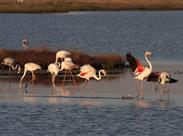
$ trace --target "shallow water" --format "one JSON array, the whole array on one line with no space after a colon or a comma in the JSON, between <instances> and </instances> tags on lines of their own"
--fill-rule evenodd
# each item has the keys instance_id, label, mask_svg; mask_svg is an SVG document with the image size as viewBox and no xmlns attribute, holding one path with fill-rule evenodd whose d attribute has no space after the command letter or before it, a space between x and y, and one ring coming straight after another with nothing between
<instances>
[{"instance_id":1,"label":"shallow water","mask_svg":"<svg viewBox=\"0 0 183 136\"><path fill-rule=\"evenodd\" d=\"M171 73L172 77L179 80L177 84L166 85L170 89L168 101L168 93L160 101L160 91L153 91L152 89L154 84L146 81L144 90L145 94L145 100L130 99L126 100L120 98L125 95L136 96L136 91L132 73L127 69L118 74L112 75L108 75L106 79L99 81L92 80L90 86L75 88L69 78L65 85L64 90L61 85L63 76L56 77L56 89L52 90L51 80L50 76L42 77L39 74L36 81L32 85L29 81L25 89L26 82L31 79L30 75L25 78L22 85L22 92L21 94L18 86L21 75L0 76L0 135L5 136L9 135L20 136L44 135L48 136L57 135L63 135L73 136L77 135L90 136L99 135L106 136L117 135L140 136L145 135L150 136L159 135L163 136L182 135L183 122L182 111L183 113L182 88L183 78L182 49L183 51L182 40L183 16L182 11L158 11L154 12L128 11L120 12L75 12L60 14L0 14L0 47L10 49L21 49L20 42L23 38L29 38L31 48L43 45L53 49L57 48L62 49L77 50L87 52L92 54L97 53L116 53L124 55L126 52L130 51L139 58L143 58L143 52L146 50L151 50L154 56L151 60L153 64L153 71L166 71Z\"/></svg>"},{"instance_id":2,"label":"shallow water","mask_svg":"<svg viewBox=\"0 0 183 136\"><path fill-rule=\"evenodd\" d=\"M56 79L56 90L52 92L52 88L51 81L45 84L43 78L38 77L39 82L35 81L34 85L28 84L26 90L24 87L25 83L31 78L29 77L23 81L23 86L25 93L19 95L18 86L19 76L12 77L9 83L5 77L5 79L1 78L0 109L0 129L1 135L44 135L48 136L55 135L92 135L134 135L132 136L140 135L161 135L163 136L182 135L183 119L182 84L183 79L182 74L179 70L183 68L181 64L177 65L167 64L163 65L158 63L154 66L159 70L165 69L171 73L172 77L178 79L180 82L167 86L170 90L169 99L167 93L164 97L164 100L160 100L160 92L158 91L154 92L152 89L153 83L145 83L145 97L144 101L135 99L128 100L120 99L121 96L129 94L132 96L136 95L135 87L132 73L128 69L120 74L108 75L106 79L99 81L92 80L91 85L84 88L80 87L77 88L73 87L72 81L66 81L64 89L61 86L62 76Z\"/></svg>"}]
</instances>

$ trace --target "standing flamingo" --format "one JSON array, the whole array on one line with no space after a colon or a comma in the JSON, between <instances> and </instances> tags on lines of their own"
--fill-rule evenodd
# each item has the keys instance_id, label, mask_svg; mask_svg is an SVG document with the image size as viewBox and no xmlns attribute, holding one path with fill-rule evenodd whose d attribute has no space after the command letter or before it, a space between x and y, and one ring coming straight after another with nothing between
<instances>
[{"instance_id":1,"label":"standing flamingo","mask_svg":"<svg viewBox=\"0 0 183 136\"><path fill-rule=\"evenodd\" d=\"M57 63L59 58L63 61L63 59L69 56L70 54L71 56L71 53L64 50L61 50L56 53L56 58L55 63Z\"/></svg>"},{"instance_id":2,"label":"standing flamingo","mask_svg":"<svg viewBox=\"0 0 183 136\"><path fill-rule=\"evenodd\" d=\"M29 47L29 41L27 39L23 39L22 42L22 46L24 50L27 50Z\"/></svg>"},{"instance_id":3,"label":"standing flamingo","mask_svg":"<svg viewBox=\"0 0 183 136\"><path fill-rule=\"evenodd\" d=\"M48 70L51 74L52 78L52 82L54 89L55 87L55 79L58 74L60 70L59 67L60 67L60 63L57 62L57 64L53 63L52 63L48 66Z\"/></svg>"},{"instance_id":4,"label":"standing flamingo","mask_svg":"<svg viewBox=\"0 0 183 136\"><path fill-rule=\"evenodd\" d=\"M76 84L73 76L72 71L74 68L78 68L78 65L77 65L73 63L71 58L70 57L66 57L64 60L63 62L62 60L61 67L60 71L65 70L64 78L63 83L63 85L66 77L67 71L69 71L72 77L73 82L76 87Z\"/></svg>"},{"instance_id":5,"label":"standing flamingo","mask_svg":"<svg viewBox=\"0 0 183 136\"><path fill-rule=\"evenodd\" d=\"M20 73L21 70L21 68L19 64L17 64L15 65L15 60L13 58L8 57L3 59L3 61L0 63L4 66L2 66L2 69L5 65L9 66L9 74L10 74L10 68L12 68L14 70L18 69L18 73ZM15 66L14 65L15 65Z\"/></svg>"},{"instance_id":6,"label":"standing flamingo","mask_svg":"<svg viewBox=\"0 0 183 136\"><path fill-rule=\"evenodd\" d=\"M151 72L151 74L147 77L147 81L156 82L157 82L161 85L163 86L168 83L174 83L178 81L178 80L171 78L169 73L167 72ZM129 65L131 69L134 73L136 75L137 75L142 72L143 72L144 68L144 67L140 62L140 61L133 56L132 57L131 53L127 53L126 58L126 59L129 63ZM163 98L164 92L163 90L162 96Z\"/></svg>"},{"instance_id":7,"label":"standing flamingo","mask_svg":"<svg viewBox=\"0 0 183 136\"><path fill-rule=\"evenodd\" d=\"M82 65L84 66L80 67L80 72L77 76L81 77L82 78L86 79L84 83L83 82L83 86L88 80L88 83L90 83L90 78L95 78L93 79L100 80L102 78L101 73L106 77L106 71L104 69L100 70L99 71L99 76L96 75L96 69L95 68L88 64L85 64L87 65Z\"/></svg>"},{"instance_id":8,"label":"standing flamingo","mask_svg":"<svg viewBox=\"0 0 183 136\"><path fill-rule=\"evenodd\" d=\"M149 65L149 67L145 67L141 64L139 60L136 59L129 53L128 52L126 58L129 63L131 68L133 71L135 75L135 78L134 79L141 81L141 86L140 91L138 91L137 97L141 96L143 99L144 93L144 85L143 80L149 77L149 76L152 72L152 65L150 61L148 60L147 56L151 56L153 54L149 51L146 51L144 55L145 57L145 59Z\"/></svg>"},{"instance_id":9,"label":"standing flamingo","mask_svg":"<svg viewBox=\"0 0 183 136\"><path fill-rule=\"evenodd\" d=\"M32 80L33 82L36 78L34 72L36 70L41 70L41 66L37 64L33 63L29 62L31 63L26 63L24 66L24 73L22 77L21 76L20 84L20 88L21 86L22 81L25 76L28 70L29 71L32 73Z\"/></svg>"}]
</instances>

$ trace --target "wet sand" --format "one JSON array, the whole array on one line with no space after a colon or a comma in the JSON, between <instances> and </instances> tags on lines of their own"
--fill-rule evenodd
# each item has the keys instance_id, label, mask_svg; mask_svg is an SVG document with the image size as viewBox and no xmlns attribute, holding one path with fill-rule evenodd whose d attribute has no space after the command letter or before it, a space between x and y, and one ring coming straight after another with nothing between
<instances>
[{"instance_id":1,"label":"wet sand","mask_svg":"<svg viewBox=\"0 0 183 136\"><path fill-rule=\"evenodd\" d=\"M148 106L154 105L154 103L159 104L163 104L167 105L168 94L163 95L164 101L160 101L160 91L153 91L153 87L154 83L150 82L144 82L144 99L143 103L142 103L136 99L127 99L125 100L120 98L125 95L136 96L135 82L133 78L133 72L132 74L128 68L122 72L118 74L112 74L108 75L106 79L102 79L101 81L92 80L90 85L87 85L83 87L80 86L83 81L77 81L79 87L74 87L72 82L68 77L63 89L62 82L62 76L56 78L56 87L54 91L52 88L51 79L50 75L42 79L39 75L34 84L29 83L25 89L26 82L31 79L30 75L27 75L27 78L23 81L22 85L22 89L24 93L20 94L19 85L20 75L16 76L12 75L9 80L9 76L1 76L0 81L0 103L30 103L34 104L38 103L43 104L68 104L91 105L121 105L132 104L136 103ZM169 99L168 104L176 106L183 106L183 102L181 101L183 96L182 88L183 78L182 73L183 75L183 64L179 62L167 62L163 64L160 62L153 62L154 71L165 71L170 72L172 77L179 80L176 84L168 84L167 87L170 91L169 92Z\"/></svg>"}]
</instances>

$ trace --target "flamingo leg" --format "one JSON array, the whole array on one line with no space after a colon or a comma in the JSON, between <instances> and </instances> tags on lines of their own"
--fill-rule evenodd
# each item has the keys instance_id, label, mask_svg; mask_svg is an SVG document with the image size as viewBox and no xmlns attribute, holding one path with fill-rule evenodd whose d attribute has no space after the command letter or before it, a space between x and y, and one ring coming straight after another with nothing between
<instances>
[{"instance_id":1,"label":"flamingo leg","mask_svg":"<svg viewBox=\"0 0 183 136\"><path fill-rule=\"evenodd\" d=\"M67 71L65 69L64 78L62 84L63 87L64 85L64 84L66 77Z\"/></svg>"},{"instance_id":2,"label":"flamingo leg","mask_svg":"<svg viewBox=\"0 0 183 136\"><path fill-rule=\"evenodd\" d=\"M167 88L165 87L167 86L161 85L161 99L159 100L163 100L163 97L165 93L168 93L167 98L168 96L168 101L169 99L169 89Z\"/></svg>"},{"instance_id":3,"label":"flamingo leg","mask_svg":"<svg viewBox=\"0 0 183 136\"><path fill-rule=\"evenodd\" d=\"M9 68L9 92L11 89L10 78L11 70L9 66Z\"/></svg>"},{"instance_id":4,"label":"flamingo leg","mask_svg":"<svg viewBox=\"0 0 183 136\"><path fill-rule=\"evenodd\" d=\"M55 81L56 75L54 74L52 74L52 82L53 88L57 87L55 85Z\"/></svg>"},{"instance_id":5,"label":"flamingo leg","mask_svg":"<svg viewBox=\"0 0 183 136\"><path fill-rule=\"evenodd\" d=\"M139 86L140 86L139 83L140 81L139 80L135 80L135 87L137 92L137 96L135 97L139 98L140 94L140 92L139 89L140 91Z\"/></svg>"},{"instance_id":6,"label":"flamingo leg","mask_svg":"<svg viewBox=\"0 0 183 136\"><path fill-rule=\"evenodd\" d=\"M74 84L74 86L77 86L73 75L71 71L72 70L69 70Z\"/></svg>"},{"instance_id":7,"label":"flamingo leg","mask_svg":"<svg viewBox=\"0 0 183 136\"><path fill-rule=\"evenodd\" d=\"M144 97L144 81L142 80L140 80L140 92L139 92L142 100Z\"/></svg>"},{"instance_id":8,"label":"flamingo leg","mask_svg":"<svg viewBox=\"0 0 183 136\"><path fill-rule=\"evenodd\" d=\"M3 68L4 68L5 65L3 64L0 70Z\"/></svg>"},{"instance_id":9,"label":"flamingo leg","mask_svg":"<svg viewBox=\"0 0 183 136\"><path fill-rule=\"evenodd\" d=\"M32 80L33 82L36 78L35 74L34 74L32 70Z\"/></svg>"},{"instance_id":10,"label":"flamingo leg","mask_svg":"<svg viewBox=\"0 0 183 136\"><path fill-rule=\"evenodd\" d=\"M88 80L86 79L81 86L84 86Z\"/></svg>"}]
</instances>

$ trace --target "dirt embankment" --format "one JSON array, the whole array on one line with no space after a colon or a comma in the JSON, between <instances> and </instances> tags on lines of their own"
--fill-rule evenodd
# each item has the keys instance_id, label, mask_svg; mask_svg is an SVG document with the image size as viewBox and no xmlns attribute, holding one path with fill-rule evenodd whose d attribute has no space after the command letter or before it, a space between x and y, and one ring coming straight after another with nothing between
<instances>
[{"instance_id":1,"label":"dirt embankment","mask_svg":"<svg viewBox=\"0 0 183 136\"><path fill-rule=\"evenodd\" d=\"M122 10L179 10L183 9L183 0L1 0L0 3L0 12L3 13L50 13L59 12L78 11L93 11Z\"/></svg>"}]
</instances>

